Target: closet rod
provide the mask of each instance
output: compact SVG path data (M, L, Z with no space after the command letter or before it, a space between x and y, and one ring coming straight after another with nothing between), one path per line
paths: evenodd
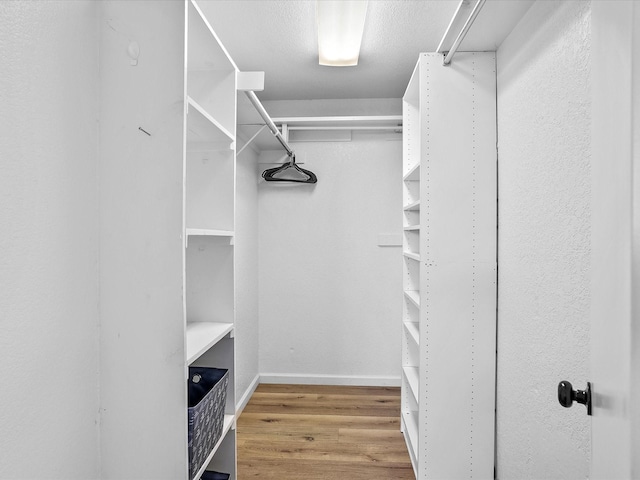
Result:
M446 54L442 65L448 66L451 62L461 43L467 34L482 8L487 0L478 0L450 49ZM459 15L464 0L463 0L456 11L452 20L449 26L450 29L455 20L457 15ZM449 33L448 29L439 46L437 51L440 52L443 47L443 42Z
M315 126L288 126L288 131L317 131L352 130L375 131L385 130L398 131L402 131L402 125L390 126L323 126L317 125Z
M271 130L272 133L280 143L287 153L290 158L294 158L294 153L266 111L257 97L253 91L244 91L248 98L266 123L267 127Z
M285 123L292 125L297 125L313 123L314 124L333 124L338 125L352 123L360 125L366 125L371 123L384 124L391 123L398 124L402 122L402 115L380 115L376 116L366 115L362 115L358 116L338 116L316 117L279 117L273 118L274 123L278 124Z

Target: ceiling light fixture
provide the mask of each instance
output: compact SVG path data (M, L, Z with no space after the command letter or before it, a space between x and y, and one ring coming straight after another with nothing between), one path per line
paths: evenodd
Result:
M357 65L362 38L368 2L367 0L316 0L316 15L318 32L319 64L329 66L353 66Z

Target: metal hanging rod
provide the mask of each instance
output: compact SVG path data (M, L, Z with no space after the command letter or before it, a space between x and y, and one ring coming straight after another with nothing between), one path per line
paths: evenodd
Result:
M288 124L291 130L298 129L304 127L323 129L333 129L337 128L358 130L359 129L394 129L402 127L402 115L388 115L384 116L345 116L323 117L275 117L271 119L276 126L284 124ZM238 124L244 126L261 126L265 123L252 123Z
M395 131L402 131L402 125L376 126L345 126L347 125L339 126L326 126L316 125L314 126L288 126L288 131L330 131L347 130L370 131L382 131L386 130Z
M257 97L253 91L245 91L246 95L258 112L265 122L267 126L272 133L280 143L287 153L290 158L294 158L294 153L281 133L266 111Z
M288 146L289 138L288 131L390 131L398 133L402 131L402 115L366 116L354 116L300 117L282 117L265 119L265 123L257 123L253 122L238 124L242 126L254 126L261 127L236 153L240 154L267 126L274 133L273 127L280 131L281 137L275 136L282 144L283 140ZM255 109L262 115L262 111L266 112L256 97ZM246 93L250 99L248 90Z
M474 6L470 14L449 50L445 55L443 63L445 66L450 64L461 43L467 34L482 8L486 2L486 0L478 0ZM458 16L461 14L463 5L465 4L465 0L462 0L459 5L437 49L437 53L444 52L444 45L445 39L450 35L450 30L456 22Z
M316 124L320 125L333 124L337 125L350 123L358 125L375 124L402 123L402 115L380 115L376 116L366 115L354 116L332 116L308 117L304 116L300 117L277 117L272 119L276 124L283 123L299 125L306 124Z

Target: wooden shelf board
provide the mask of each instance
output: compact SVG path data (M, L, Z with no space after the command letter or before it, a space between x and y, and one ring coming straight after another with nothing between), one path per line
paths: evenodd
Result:
M408 290L404 291L405 296L417 307L420 308L420 296L419 291L411 290Z
M419 329L418 324L417 324L413 322L404 322L405 327L417 345L419 346Z
M411 225L413 226L409 226L403 227L404 232L405 231L420 231L420 225Z
M234 425L235 419L235 415L226 414L224 418L223 430L220 438L216 444L215 444L202 466L195 475L192 480L200 479L209 464L228 433Z
M404 182L405 181L418 181L420 178L420 163L414 165L403 177Z
M409 258L418 261L420 261L420 255L418 254L405 251L403 254L406 258Z
M187 97L188 109L187 133L189 148L200 143L219 144L228 144L231 150L236 137L231 133L207 111L191 97Z
M186 350L187 364L191 364L229 333L233 331L234 325L230 323L206 322L192 322L187 324L187 330L186 334L187 346Z
M417 200L413 202L403 207L404 211L419 211L420 209L420 200Z

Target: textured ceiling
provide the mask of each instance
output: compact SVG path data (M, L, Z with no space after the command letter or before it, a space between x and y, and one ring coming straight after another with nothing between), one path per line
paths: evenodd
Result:
M453 0L370 0L358 67L327 67L318 65L315 13L315 0L199 0L198 3L239 68L244 71L265 71L265 91L257 93L261 100L368 98L398 98L402 96L420 52L435 51L459 3ZM532 0L488 0L460 50L494 50L502 41L533 2Z

